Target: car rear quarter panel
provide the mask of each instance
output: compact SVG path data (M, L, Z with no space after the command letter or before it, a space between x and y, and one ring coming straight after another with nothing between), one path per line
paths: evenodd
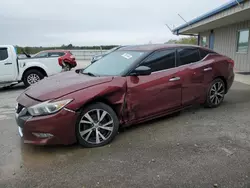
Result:
M125 113L123 104L125 104L124 102L127 88L126 79L125 77L116 77L110 82L106 83L87 88L73 93L62 98L65 99L71 98L75 100L66 107L68 108L75 111L79 111L89 104L96 102L104 102L111 106L113 108L121 122L122 124L123 122L123 114Z
M213 67L212 67L214 71L213 78L214 79L218 77L222 77L226 82L226 84L232 84L227 82L232 79L233 76L234 78L233 65L227 61L230 60L228 57L219 55L214 55L214 56L210 58L214 58L214 60Z

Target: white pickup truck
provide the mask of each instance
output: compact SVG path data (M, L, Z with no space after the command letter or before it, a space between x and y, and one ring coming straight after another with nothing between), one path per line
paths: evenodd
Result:
M62 71L62 67L59 65L58 61L58 57L35 58L19 59L18 58L16 52L15 47L11 45L0 45L0 87L2 87L14 85L18 83L23 82L25 85L27 87L37 82L45 77L58 73Z

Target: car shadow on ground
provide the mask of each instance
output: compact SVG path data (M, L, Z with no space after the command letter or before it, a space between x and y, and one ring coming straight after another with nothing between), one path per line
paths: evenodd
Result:
M153 126L159 123L163 123L165 121L170 121L174 119L179 117L181 115L189 114L191 115L197 113L201 110L205 110L207 112L211 111L216 109L206 108L205 109L203 105L202 105L195 105L191 107L175 113L161 117L156 119L126 127L120 127L119 132L119 134L123 135L130 134L130 132L140 129L146 129L151 126ZM76 142L75 144L67 146L62 145L46 146L37 146L22 144L22 147L23 151L30 153L43 153L47 154L58 153L73 152L82 149L92 150L90 149L81 147ZM224 102L217 108L231 108L240 103L246 103L250 101L250 89L247 88L250 86L245 87L244 83L243 85L241 84L242 87L231 90L229 92L226 96ZM24 88L21 86L16 89L20 88ZM114 145L115 143L115 139L113 143ZM170 123L169 126L171 126Z
M15 91L22 90L26 89L24 85L22 84L17 84L17 85L6 87L0 87L0 93L3 92Z

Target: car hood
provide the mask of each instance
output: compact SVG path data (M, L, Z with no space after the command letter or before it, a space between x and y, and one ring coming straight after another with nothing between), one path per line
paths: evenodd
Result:
M79 74L73 71L68 71L70 72L61 73L44 79L38 83L33 85L27 89L24 93L31 98L41 101L44 101L59 98L70 93L90 87L112 81L113 77L94 77L82 74L81 73Z

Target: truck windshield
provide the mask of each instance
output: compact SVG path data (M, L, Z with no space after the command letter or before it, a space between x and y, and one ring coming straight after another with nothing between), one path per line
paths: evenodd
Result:
M145 55L145 52L139 51L116 51L112 53L111 53L103 58L92 64L85 69L84 69L82 73L85 74L86 74L90 73L94 75L107 76L118 76L120 75L131 65L139 58L144 55Z

